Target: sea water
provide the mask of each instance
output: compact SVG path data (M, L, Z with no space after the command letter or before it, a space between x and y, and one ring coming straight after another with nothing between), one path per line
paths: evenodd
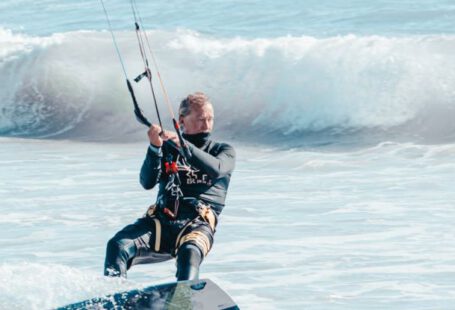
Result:
M454 309L455 295L455 78L455 2L447 0L389 1L136 1L175 111L179 101L190 92L204 91L212 98L216 112L214 138L231 143L237 150L237 164L212 251L201 266L201 278L211 278L232 296L242 309ZM0 5L0 309L48 309L96 296L175 280L175 262L132 267L127 281L102 277L106 241L117 231L142 215L157 193L140 187L137 177L147 148L146 128L135 121L125 81L99 1L2 1ZM105 1L130 80L144 70L133 29L133 19L129 1ZM149 119L156 122L150 91L144 82L134 85L141 107ZM157 93L166 128L172 127L162 93Z

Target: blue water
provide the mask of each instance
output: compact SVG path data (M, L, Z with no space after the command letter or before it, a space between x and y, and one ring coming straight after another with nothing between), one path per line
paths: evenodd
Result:
M455 1L352 1L137 1L167 89L175 110L180 99L192 91L204 91L211 97L215 108L215 138L233 143L238 153L238 162L213 249L201 268L202 277L209 277L230 293L243 309L452 309L455 301L454 220L455 194ZM171 262L133 268L127 281L108 280L101 276L106 241L120 228L140 217L157 193L144 191L138 183L138 173L147 145L145 128L133 119L131 102L99 1L5 1L0 2L0 273L0 309L46 309L103 294L174 280L175 265ZM105 1L130 79L143 71L128 1ZM146 83L133 85L146 116L155 121L151 97ZM169 116L160 91L157 95L166 127L170 127Z
M296 36L305 35L324 37L350 34L371 35L453 34L455 30L455 3L450 0L413 0L393 1L386 0L368 1L346 1L342 0L328 1L250 1L233 0L229 1L216 0L206 1L137 1L145 24L151 29L174 30L178 28L188 28L204 34L227 37L238 36L251 38L258 37L274 37L290 35ZM55 32L106 29L99 1L31 1L19 1L5 0L0 6L1 11L0 20L4 27L37 35L47 35ZM106 1L106 5L112 13L115 29L132 29L130 1Z

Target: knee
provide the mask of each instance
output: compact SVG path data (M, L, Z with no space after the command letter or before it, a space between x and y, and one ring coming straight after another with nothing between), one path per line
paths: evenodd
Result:
M194 267L198 267L201 263L203 258L203 254L201 250L195 245L191 243L184 243L179 249L177 259L180 262L186 265L189 265Z
M176 275L178 281L191 280L197 279L199 275L199 267L203 259L203 255L201 251L198 247L193 244L189 243L184 243L180 248L178 252L177 259L177 271Z
M196 227L199 229L186 234L182 237L179 242L180 246L178 252L182 249L194 247L198 249L201 253L203 259L207 255L211 248L213 243L213 233L208 226L202 226Z
M125 239L114 237L108 241L107 246L107 251L110 252L114 252L121 255L123 255L122 254L130 256L128 255L134 251L132 250L136 248L133 241L129 239Z

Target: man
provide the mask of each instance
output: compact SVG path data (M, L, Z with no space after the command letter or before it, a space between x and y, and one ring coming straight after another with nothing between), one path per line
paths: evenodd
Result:
M127 270L134 264L158 262L177 257L177 281L197 279L200 265L212 246L217 219L223 208L231 175L235 165L235 151L231 145L211 141L210 136L213 126L213 107L206 95L199 92L188 96L182 101L179 108L179 121L188 151L186 155L170 145L169 140L179 147L179 141L176 133L166 131L162 132L160 126L152 125L148 132L150 144L140 172L140 183L147 190L159 185L157 200L147 211L146 215L121 230L108 242L105 263L105 275L126 277Z

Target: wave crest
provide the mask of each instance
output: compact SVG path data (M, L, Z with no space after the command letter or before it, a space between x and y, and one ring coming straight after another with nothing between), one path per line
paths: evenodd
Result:
M453 139L455 128L451 121L455 113L455 36L382 37L378 36L359 37L352 35L319 39L307 36L297 37L289 36L271 39L214 38L186 30L168 32L156 30L149 33L165 82L173 102L178 103L188 92L201 91L208 93L215 105L218 131L226 135L238 135L246 132L253 133L252 141L259 135L272 133L279 137L291 138L306 133L324 132L333 135L348 135L354 132L377 132L436 140ZM43 38L30 38L1 29L0 37L4 45L15 42L9 51L0 55L0 64L2 95L0 106L0 134L8 136L60 136L93 139L118 139L135 136L140 127L133 119L130 100L109 34L105 32L79 32L63 33ZM117 38L131 78L143 71L133 32L119 32ZM144 85L135 85L138 98L147 114L154 119L149 89Z

